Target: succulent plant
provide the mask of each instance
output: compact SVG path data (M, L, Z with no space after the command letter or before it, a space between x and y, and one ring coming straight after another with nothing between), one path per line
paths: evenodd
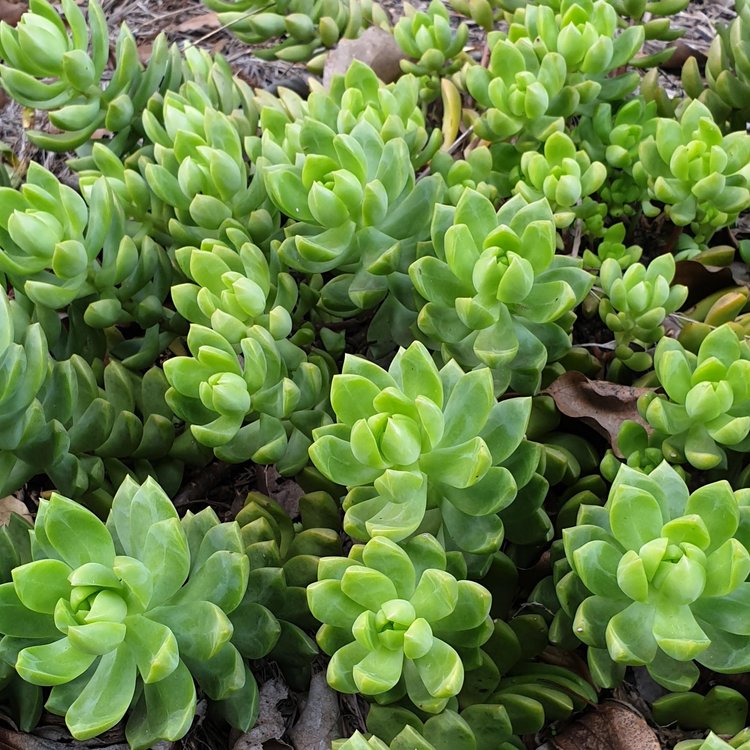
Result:
M527 151L522 155L520 168L522 177L517 183L513 191L520 193L529 204L546 197L553 211L556 226L562 228L570 225L580 212L580 202L591 202L590 196L598 191L607 178L607 169L603 163L596 161L592 162L584 151L577 151L573 142L569 136L561 132L554 132L544 141L544 154L534 151Z
M676 226L690 226L698 243L706 243L717 229L733 224L740 212L750 205L746 166L750 149L750 136L743 132L735 132L724 136L707 107L695 99L685 107L678 120L658 117L655 132L641 143L639 151L640 160L634 167L634 175L637 181L648 188L650 198L663 203L666 215ZM652 213L653 206L646 202L643 209Z
M511 503L518 489L510 471L502 464L512 462L528 421L530 400L522 398L494 401L491 374L486 368L465 374L453 361L439 371L424 346L415 341L408 349L399 351L387 371L363 359L347 354L341 374L334 376L331 388L331 403L339 422L316 429L309 456L321 473L329 479L350 489L344 501L344 530L357 541L383 535L400 542L423 526L441 534L460 549L479 555L497 551L503 538L503 525L496 513ZM530 451L520 459L519 475L535 470L539 456Z
M698 739L681 741L675 746L675 750L748 750L750 747L750 728L746 728L731 738L726 741L713 732L709 733L705 740Z
M664 725L676 723L683 729L709 729L723 735L731 735L745 728L748 712L748 703L744 696L736 690L717 684L704 695L693 692L667 694L656 699L651 706L655 722Z
M159 35L154 42L149 63L145 66L141 63L135 38L126 26L122 27L116 44L114 72L105 87L101 85L109 55L109 34L105 17L98 1L92 0L88 3L88 21L74 0L62 2L63 18L47 0L35 0L14 29L4 22L0 28L0 56L5 63L0 68L0 79L11 96L26 107L49 111L49 122L61 132L53 134L35 130L26 131L29 139L41 148L54 151L70 151L84 145L98 128L105 128L116 135L111 141L113 151L120 153L141 137L140 115L154 92L178 87L182 75L179 55L176 46L169 47L165 34Z
M557 581L557 591L564 609L573 620L573 633L589 647L589 660L594 676L601 685L618 665L644 665L656 681L674 691L690 690L699 675L695 661L721 673L747 669L746 623L740 613L750 590L745 580L750 570L750 554L745 546L746 491L734 493L727 481L713 482L690 494L684 482L665 461L648 475L622 465L604 507L581 506L577 526L563 530L566 559L573 570Z
M384 537L376 537L366 544L353 547L347 558L333 557L320 559L317 581L306 588L311 613L324 624L317 633L318 644L331 658L327 672L328 683L339 692L377 696L382 703L392 702L406 694L415 705L427 713L439 713L460 690L464 679L463 660L453 645L460 646L465 658L478 649L491 634L492 622L489 616L491 597L488 591L474 581L458 580L446 570L446 554L439 542L428 534L421 534L400 545Z
M631 345L635 343L647 349L664 335L663 321L667 316L680 308L687 298L688 288L683 285L670 286L675 274L675 257L668 253L657 257L646 266L639 263L632 264L623 272L615 259L604 259L599 272L600 284L605 295L599 303L599 315L607 327L614 332L616 345L615 354L630 370L643 371L650 368L652 360L647 352L634 352Z
M430 102L440 94L439 79L450 75L457 71L465 60L463 49L467 42L469 34L468 25L461 23L454 32L451 28L449 14L442 0L432 0L426 11L419 10L408 3L404 3L404 14L393 29L394 37L401 49L411 60L400 61L402 71L423 77L422 100Z
M655 132L657 108L655 102L646 102L642 96L637 96L621 104L614 113L611 103L600 103L595 106L591 117L582 117L573 132L574 139L591 159L604 162L607 167L608 178L599 191L600 199L606 203L609 215L616 217L633 215L641 209L641 204L647 197L646 188L634 178L634 166L638 163L640 142Z
M500 748L504 750L517 747L510 742L514 739L509 718L505 708L499 705L473 705L460 712L448 709L423 721L415 713L404 708L372 704L367 715L367 728L373 735L370 741L370 746L398 748L408 746L422 750L436 750L445 747L448 736L457 750ZM350 740L339 745L338 749L356 750L357 744Z
M388 17L379 4L370 0L355 0L351 2L332 0L322 3L305 0L280 0L270 5L256 0L203 0L206 6L219 14L220 22L238 36L240 40L252 45L273 41L273 43L254 48L253 54L264 59L276 59L287 62L308 62L311 70L321 73L325 59L324 50L333 47L342 39L358 38L366 26L375 25L389 28Z
M329 362L317 355L306 356L301 349L285 339L277 341L270 332L257 323L247 328L247 334L235 345L213 329L193 323L186 340L192 356L175 357L164 363L164 372L170 384L166 399L176 415L187 422L194 437L201 444L213 449L218 458L233 463L251 460L257 463L276 463L279 471L294 474L305 465L312 429L331 421L324 409L327 398Z
M633 264L639 261L643 251L641 247L637 245L626 246L624 243L626 235L626 229L624 224L620 222L605 229L603 235L594 252L586 248L582 255L584 267L594 269L601 269L602 264L608 260L614 260L623 272Z
M439 349L445 359L453 358L465 368L485 364L492 369L497 392L502 394L509 386L518 393L532 394L540 387L542 370L548 361L559 359L570 349L569 327L573 324L572 310L587 295L594 278L580 268L580 260L555 254L557 237L552 212L546 199L529 204L519 195L507 201L497 213L489 200L477 192L467 189L455 207L441 206L437 209L432 229L432 253L425 254L410 266L409 275L419 293L427 302L420 311L417 323L433 348Z
M726 463L725 449L746 450L745 440L750 432L750 399L747 393L748 372L750 356L745 342L740 340L728 324L724 324L707 335L701 344L697 355L685 350L679 342L664 337L657 346L654 356L654 367L659 384L665 389L666 396L648 392L639 399L638 406L641 415L655 431L657 437L663 439L662 448L665 457L675 463L687 462L699 469L709 469Z
M229 643L233 628L226 614L237 607L247 587L248 568L237 525L226 524L202 538L181 526L174 507L155 482L148 480L141 486L127 479L117 493L106 526L88 510L57 494L41 502L32 536L32 562L14 568L11 582L0 585L0 628L4 660L11 660L20 677L34 685L52 686L46 708L65 717L68 728L77 739L91 738L117 724L133 704L125 733L132 748L147 748L160 739L180 739L192 724L196 698L194 676L211 699L223 700L242 690L249 675L237 650Z

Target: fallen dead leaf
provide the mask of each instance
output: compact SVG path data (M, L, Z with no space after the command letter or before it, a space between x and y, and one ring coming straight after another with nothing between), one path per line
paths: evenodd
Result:
M714 292L724 289L733 285L733 274L731 269L727 267L706 266L699 262L692 260L681 260L676 263L676 269L673 284L682 284L688 287L688 297L683 308L687 309Z
M0 526L4 526L10 523L11 514L15 513L32 523L32 518L26 505L14 496L11 495L0 499Z
M4 21L11 26L16 26L21 17L28 7L27 3L21 2L15 2L12 0L0 0L0 20Z
M637 410L637 399L643 394L654 390L611 383L607 381L591 380L578 371L569 371L553 382L544 392L553 397L559 411L567 416L579 419L610 441L611 446L617 456L622 457L616 441L622 423L627 419L635 421L642 425L650 432L651 428L640 416Z
M210 12L190 18L178 25L175 30L178 32L185 32L216 29L221 28L222 25L216 13Z
M539 750L623 750L660 750L661 746L657 736L642 717L627 705L612 701L608 701L600 705L593 707L574 721L562 732Z
M391 34L378 27L369 27L358 39L340 41L337 47L328 54L323 74L323 82L325 86L329 86L333 76L339 74L345 74L353 60L359 60L369 65L381 80L386 83L394 81L401 75L400 60L406 58Z
M691 57L695 57L700 70L703 71L707 58L706 54L683 41L679 40L673 46L675 50L671 57L660 66L662 70L677 71L681 71L686 61Z
M328 686L324 672L319 672L312 676L307 699L299 719L289 733L295 750L328 750L331 746L331 740L341 737L339 704L337 694Z
M280 750L289 746L281 740L286 731L286 722L279 708L279 704L289 698L289 691L284 681L277 678L272 678L261 685L259 691L259 707L258 720L250 731L240 736L233 746L233 750Z

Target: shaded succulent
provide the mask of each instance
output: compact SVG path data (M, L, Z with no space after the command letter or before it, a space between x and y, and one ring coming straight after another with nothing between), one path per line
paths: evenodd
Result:
M388 748L396 750L407 746L420 750L438 750L445 747L448 737L456 750L467 750L474 748L481 750L517 748L511 742L514 738L507 712L501 705L477 705L468 707L461 711L449 709L424 721L415 713L404 708L372 704L367 715L367 730L373 734L369 747ZM368 746L350 740L339 745L338 749L354 750Z
M660 725L677 724L684 729L708 729L723 735L732 735L744 728L747 720L748 702L742 694L731 688L716 684L704 695L696 692L672 693L657 698L652 705L654 720Z
M424 346L416 342L407 349L398 351L387 372L369 361L347 354L341 374L333 377L330 402L339 422L315 430L309 457L325 477L350 489L344 501L344 530L357 541L383 535L400 542L421 528L441 534L447 545L476 554L495 553L503 539L503 525L496 513L511 504L518 487L506 463L512 464L528 421L530 399L519 398L496 402L492 389L492 378L487 368L465 373L453 361L439 371ZM517 471L527 483L538 462L538 451L519 451Z
M733 224L740 212L750 205L750 193L746 169L750 147L750 137L744 132L735 132L724 136L707 107L695 99L685 107L678 119L657 118L655 134L648 137L640 144L639 161L634 168L634 175L640 184L647 186L650 198L664 204L664 210L669 219L678 226L689 226L699 244L707 242L717 229ZM652 213L654 207L647 200L643 209Z
M433 347L440 350L445 360L453 358L465 368L484 364L491 368L498 394L510 387L520 393L533 393L540 387L542 369L548 362L560 359L570 348L569 330L573 320L572 309L582 301L593 283L593 277L581 268L580 260L555 254L557 238L552 212L546 199L529 204L519 195L508 201L496 212L490 201L475 191L467 189L455 207L438 206L432 228L432 253L424 255L410 266L409 275L416 289L427 302L420 311L417 324Z
M229 699L243 690L250 675L230 640L233 628L226 615L238 606L247 587L248 566L237 525L226 524L204 538L181 526L171 502L151 479L140 486L127 479L117 492L106 526L89 511L57 494L41 502L32 536L33 561L12 570L13 582L0 585L0 630L4 635L0 647L5 661L11 660L19 676L34 685L53 686L45 707L63 716L74 737L87 740L114 726L131 709L125 733L132 748L147 748L160 739L176 740L183 736L192 723L196 699L193 677L213 700Z
M639 261L643 251L639 245L625 245L626 228L624 224L620 222L613 225L604 230L603 236L597 245L595 252L585 248L582 256L584 267L594 269L601 269L602 264L608 260L614 260L623 272L633 264Z
M599 315L607 327L614 333L616 345L615 356L631 370L642 371L650 369L652 358L647 352L633 350L632 343L647 349L664 336L663 322L666 317L680 308L688 297L688 287L679 284L671 286L676 269L674 257L668 253L659 256L650 262L647 267L640 263L633 263L623 272L619 263L613 259L605 259L598 273L604 296L599 303Z
M458 580L446 570L446 553L438 541L428 534L421 534L400 545L384 537L376 537L366 544L353 547L347 558L333 557L320 559L317 581L306 588L312 614L323 623L317 634L317 640L323 651L332 657L327 670L328 683L339 692L377 696L380 702L389 703L405 695L420 709L429 713L439 713L460 690L464 679L463 660L453 645L460 646L465 659L478 650L491 633L493 623L489 617L491 597L488 591L474 581Z
M726 463L725 449L746 450L746 439L750 430L750 396L747 392L750 352L729 325L725 324L710 332L701 343L697 356L672 339L664 338L658 343L654 356L654 364L657 380L667 394L647 393L639 399L638 406L641 415L655 431L656 437L663 440L662 449L665 457L674 463L687 462L699 469L709 469Z
M573 570L557 581L557 591L564 609L573 620L573 633L589 647L589 662L596 680L605 685L620 665L644 665L656 681L672 690L687 691L699 677L695 661L721 673L747 669L746 625L740 612L750 591L745 580L750 570L750 554L745 546L746 491L733 492L727 481L713 482L690 494L684 482L665 461L648 475L622 465L604 507L581 506L577 525L562 532L567 561Z
M638 161L640 143L655 131L657 108L655 102L646 102L641 95L624 102L614 113L610 103L597 103L591 117L582 117L573 133L574 139L592 160L598 160L606 163L608 178L599 190L599 197L606 203L609 215L616 217L633 215L641 209L641 202L647 198L646 187L634 178L634 168Z

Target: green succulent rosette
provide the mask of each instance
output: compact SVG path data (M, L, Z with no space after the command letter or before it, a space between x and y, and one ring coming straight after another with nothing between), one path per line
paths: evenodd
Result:
M466 60L463 49L468 40L469 30L466 24L461 23L455 31L451 29L449 14L442 0L432 0L426 11L419 10L408 3L404 3L404 15L396 24L393 30L394 38L401 49L410 59L400 61L402 71L421 77L421 99L427 103L433 100L440 94L440 79L450 76L458 70Z
M748 624L744 616L750 595L750 586L746 581L750 568L750 554L747 548L747 491L733 492L727 481L710 483L690 494L684 480L664 461L648 475L624 465L619 469L605 506L581 506L577 525L562 531L566 557L572 570L557 581L557 591L564 610L573 620L573 633L589 647L589 661L594 676L612 674L619 665L645 665L652 677L670 690L688 691L699 677L696 662L718 672L734 673L747 670L750 653L747 643Z
M595 202L589 197L601 188L607 177L607 169L602 162L591 160L584 150L577 150L571 138L564 133L555 132L545 141L543 152L529 151L522 154L520 167L522 179L517 182L513 192L520 193L529 204L545 197L553 210L556 226L562 228L570 225L583 211Z
M279 148L264 148L264 155L256 161L261 166L268 195L280 212L292 220L284 228L285 237L276 250L290 268L310 274L332 272L343 276L328 284L321 292L323 304L333 312L349 312L373 307L383 300L389 290L389 275L399 272L405 274L410 262L416 258L417 243L427 239L433 207L442 196L444 184L439 174L416 179L415 170L410 161L407 141L400 136L385 140L374 125L363 119L348 133L339 133L323 123L305 118L300 133L301 154L298 148L290 159Z
M599 271L600 284L605 295L599 303L599 315L607 327L614 332L617 346L615 354L629 369L640 372L650 368L652 360L648 352L634 352L630 344L634 343L646 349L664 336L663 320L682 306L688 295L688 288L683 285L670 286L676 271L674 256L668 253L655 258L646 266L640 263L632 263L623 274L618 262L612 258L604 260Z
M734 132L724 136L708 108L699 101L693 100L682 111L678 119L657 118L655 133L644 140L639 147L639 161L634 167L634 176L641 185L647 186L650 198L662 203L667 216L676 226L689 226L698 243L706 243L718 229L732 225L742 211L750 205L747 166L750 149L750 137L744 132ZM653 206L645 202L644 210L653 214Z
M247 585L248 567L237 525L222 524L203 536L181 525L173 505L152 479L140 486L128 479L119 487L106 526L88 510L60 495L41 501L32 537L32 562L14 568L11 582L0 585L0 655L27 683L53 687L45 704L48 710L65 716L67 726L76 739L90 739L117 724L130 709L125 733L132 748L145 750L160 739L177 740L187 732L194 716L196 701L195 678L209 697L217 701L233 699L252 679L231 640L233 629L227 615L241 602Z
M633 216L647 197L646 187L634 178L634 169L639 160L639 148L642 141L655 132L657 108L655 102L647 102L642 96L637 96L622 104L614 111L610 103L597 103L591 117L582 117L573 132L573 139L592 159L606 163L608 178L599 190L600 199L607 204L609 216Z
M490 372L486 368L465 373L452 361L439 371L425 347L417 342L398 353L387 371L368 361L347 354L341 374L333 377L330 402L339 422L316 429L309 456L323 476L350 489L344 501L344 530L357 541L381 535L400 542L422 528L442 535L448 547L480 555L495 553L503 540L503 524L497 513L512 503L518 488L510 467L517 458L515 469L525 485L538 464L539 456L535 450L520 448L532 405L527 397L495 401Z
M734 736L725 740L718 735L712 732L703 740L699 739L687 740L682 741L675 745L675 750L750 750L750 728L746 728Z
M663 338L657 346L654 356L655 373L666 395L649 393L639 399L638 406L640 414L654 430L655 439L660 439L664 456L673 463L687 462L698 469L704 470L726 465L727 457L726 450L747 451L750 429L750 352L745 341L741 341L730 325L725 324L710 332L701 344L697 355L684 349L680 343L670 338Z
M508 750L517 746L511 742L514 737L507 711L501 705L475 705L460 711L448 709L435 716L431 716L424 721L414 712L404 708L387 706L382 707L375 704L370 707L367 718L367 728L372 734L369 747L385 748L389 747L397 750L408 746L420 750L437 750L444 747L448 737L456 750L468 750L473 747L479 750ZM369 746L362 744L364 737L360 734L357 741L353 738L333 744L336 750L358 750Z
M540 387L543 367L567 354L571 346L569 332L574 319L573 309L583 300L593 284L593 277L581 268L580 260L555 254L557 237L552 210L545 199L528 204L520 194L506 202L498 212L481 193L467 189L456 207L438 206L432 221L432 252L426 253L409 267L409 276L420 295L427 301L419 313L417 324L432 348L439 349L445 361L452 358L465 368L487 365L492 370L496 392L503 393L508 387L519 393L532 394Z
M331 658L327 671L328 682L336 691L373 696L381 703L392 702L405 695L419 708L428 713L439 713L460 690L464 679L464 660L475 654L493 631L490 615L491 596L485 588L472 581L458 580L446 570L447 560L445 550L433 536L422 534L400 545L384 537L374 538L365 545L355 545L347 558L337 557L322 558L319 565L318 580L306 589L312 614L323 623L317 634L318 644ZM461 657L455 647L461 648Z

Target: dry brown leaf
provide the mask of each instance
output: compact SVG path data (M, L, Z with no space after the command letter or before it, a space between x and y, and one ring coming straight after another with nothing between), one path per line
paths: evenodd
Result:
M660 750L661 746L656 735L641 716L625 704L609 701L591 709L571 723L566 729L548 743L549 747L558 750Z
M688 287L688 297L683 308L687 309L706 297L715 292L733 285L733 274L731 268L706 266L699 262L692 260L681 260L676 263L676 269L673 284L682 284Z
M12 0L0 0L0 20L4 21L10 25L15 27L23 14L28 8L27 3L21 2L15 2Z
M258 720L249 732L242 734L233 746L233 750L280 750L279 745L289 747L280 740L286 732L286 722L278 707L280 703L286 700L289 696L289 691L283 680L276 678L272 678L261 685L259 692L259 707ZM271 742L276 747L272 748Z
M221 28L222 25L216 13L211 12L192 17L183 22L176 27L176 32L185 32L216 29Z
M405 56L391 34L378 27L373 26L367 29L359 38L351 40L347 39L340 41L337 47L328 54L323 74L323 84L328 87L334 75L345 74L353 60L359 60L369 65L380 79L386 83L394 81L401 75L400 62Z
M0 526L5 526L10 522L11 514L14 513L32 522L32 518L26 505L14 496L11 495L0 499Z
M660 65L661 69L672 71L681 71L686 61L691 57L695 57L701 71L704 69L707 58L705 53L680 40L674 44L675 51L669 59Z
M637 412L637 399L643 394L654 390L647 388L640 388L611 383L607 381L591 380L578 371L569 371L553 382L544 392L553 397L559 411L568 417L577 418L595 430L609 441L616 455L622 457L616 442L617 436L623 421L628 419L638 422L650 432L650 428Z
M295 750L328 750L331 746L331 740L341 737L340 722L340 714L337 694L328 686L324 672L318 672L312 678L307 699L298 721L289 732L290 737Z

